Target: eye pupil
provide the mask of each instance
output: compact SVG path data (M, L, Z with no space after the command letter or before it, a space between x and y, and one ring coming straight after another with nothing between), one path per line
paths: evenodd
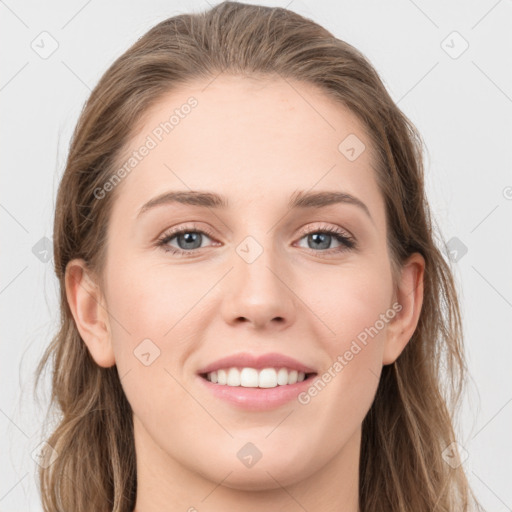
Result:
M323 233L316 233L309 235L309 239L313 241L314 241L314 243L316 248L320 247L323 248L329 248L331 235Z
M201 233L188 232L186 233L180 234L177 239L178 241L178 245L182 246L179 242L180 240L184 240L186 245L185 247L181 247L179 248L186 249L194 249L199 248L201 244L200 239ZM194 242L196 242L195 246L191 247L190 248L189 244L194 244ZM197 244L197 241L199 241L199 244Z

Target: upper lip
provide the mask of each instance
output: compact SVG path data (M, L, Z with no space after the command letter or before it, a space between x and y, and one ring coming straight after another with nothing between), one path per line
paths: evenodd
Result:
M305 373L316 373L315 370L289 356L277 353L269 353L257 355L248 353L238 353L217 360L198 370L198 374L206 374L221 369L236 367L248 367L257 369L270 368L280 368L285 367L294 370L301 371Z

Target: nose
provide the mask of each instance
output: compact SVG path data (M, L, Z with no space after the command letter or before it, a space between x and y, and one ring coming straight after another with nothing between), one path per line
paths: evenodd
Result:
M248 241L239 245L233 256L233 267L224 283L222 313L225 321L232 326L245 323L250 324L253 329L285 329L295 322L297 307L297 298L293 291L293 280L291 273L282 259L278 261L276 255L269 248L265 248L249 237Z

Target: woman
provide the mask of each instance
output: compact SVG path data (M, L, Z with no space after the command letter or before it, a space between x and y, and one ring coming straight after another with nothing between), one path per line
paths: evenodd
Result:
M47 463L39 473L45 511L263 510L355 511L467 511L479 506L470 491L459 456L451 418L460 397L465 372L459 308L452 273L436 244L424 189L421 141L414 127L395 105L370 63L358 51L311 21L285 9L224 2L204 13L171 17L151 29L108 69L88 100L77 125L58 194L54 230L54 264L61 288L62 325L37 370L53 362L53 404L63 414L46 447Z

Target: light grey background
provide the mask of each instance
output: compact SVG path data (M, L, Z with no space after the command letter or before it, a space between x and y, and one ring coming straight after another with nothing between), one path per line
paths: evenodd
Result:
M427 145L426 163L428 195L444 240L451 240L453 265L461 294L469 367L471 378L458 430L460 443L467 457L463 462L475 492L489 512L512 511L512 371L512 245L511 241L512 195L512 58L512 1L414 1L285 0L254 3L287 7L316 21L363 52L372 61L398 105L419 129ZM2 179L0 190L0 216L2 239L0 287L1 326L0 467L0 512L41 510L36 482L36 464L31 454L41 441L41 429L49 386L38 407L31 392L35 365L55 331L59 318L56 280L43 239L51 240L55 195L64 164L70 137L85 98L108 66L138 38L157 22L179 13L207 9L207 1L115 1L81 0L48 2L0 0L1 75L0 84ZM46 55L56 43L58 47L52 55Z

